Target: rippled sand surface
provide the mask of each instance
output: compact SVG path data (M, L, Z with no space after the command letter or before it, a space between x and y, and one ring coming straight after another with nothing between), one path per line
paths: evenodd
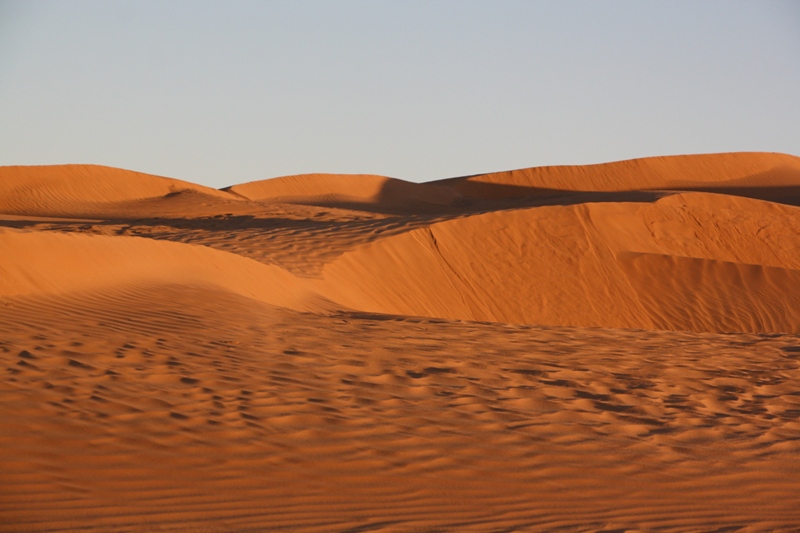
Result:
M0 531L162 532L317 531L361 532L506 531L794 531L800 528L800 216L793 193L800 184L799 158L772 154L725 154L519 171L435 182L422 186L375 176L303 176L236 186L224 191L105 167L0 167Z

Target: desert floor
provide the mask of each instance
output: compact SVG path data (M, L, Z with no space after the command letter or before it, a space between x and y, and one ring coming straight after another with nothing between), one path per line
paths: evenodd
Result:
M160 532L331 531L341 532L682 531L800 531L800 216L800 159L778 154L730 154L641 160L599 166L532 169L417 185L373 176L302 176L235 186L223 191L132 172L90 166L0 167L0 531Z

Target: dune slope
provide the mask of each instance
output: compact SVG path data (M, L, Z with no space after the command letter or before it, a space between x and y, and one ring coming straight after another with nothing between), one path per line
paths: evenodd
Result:
M714 198L704 192L666 198L653 204L625 203L601 203L495 212L445 222L373 243L343 255L324 269L326 284L320 290L349 307L377 312L502 322L604 327L703 331L800 332L800 221L795 208L782 207L794 216L779 216L771 204L751 199L734 200L741 209L721 199L721 208L713 208Z
M121 208L107 207L116 204L161 197L186 191L191 191L214 199L235 200L233 196L221 191L179 180L97 165L55 165L51 166L10 166L0 167L0 213L27 215L45 215L60 216L91 215L100 212L108 214Z
M323 310L310 303L315 300L303 282L279 267L262 264L246 258L201 246L157 241L133 237L29 232L10 229L0 229L0 271L4 274L0 280L0 298L23 296L40 297L86 291L107 291L137 285L169 285L173 284L221 289L266 303L296 309Z

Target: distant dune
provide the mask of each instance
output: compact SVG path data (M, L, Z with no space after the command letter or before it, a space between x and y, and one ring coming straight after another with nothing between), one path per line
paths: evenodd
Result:
M0 167L0 212L12 214L67 216L98 214L112 215L115 211L125 213L126 204L138 201L161 198L181 193L191 192L217 199L234 200L232 196L224 192L180 180L96 165L55 165L51 166L16 166Z
M530 168L418 184L381 176L312 174L261 180L216 190L188 182L94 165L0 167L0 526L0 532L73 531L462 531L800 531L800 197L800 158L783 154L735 153L648 158L597 165Z
M427 184L419 184L382 176L370 175L304 174L257 181L231 186L226 190L248 199L262 202L291 203L383 211L391 211L412 212L416 210L428 211L457 203L461 196L450 188Z
M556 166L538 167L441 180L431 183L450 187L467 197L485 200L517 197L521 195L550 194L561 191L579 191L610 192L656 190L694 190L727 193L797 203L800 199L800 158L786 154L753 152L656 157L628 160L610 163L579 166Z

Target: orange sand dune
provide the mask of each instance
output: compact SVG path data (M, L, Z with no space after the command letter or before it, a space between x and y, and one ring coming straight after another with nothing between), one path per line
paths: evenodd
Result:
M324 268L328 296L348 306L367 311L473 320L558 325L704 331L800 332L800 209L786 207L789 216L774 214L772 204L740 198L749 210L713 209L711 194L695 193L669 197L652 204L626 203L600 203L496 212L444 222L369 244L349 252ZM722 207L731 206L721 199Z
M250 259L201 246L157 241L132 237L31 232L0 228L0 268L4 274L0 281L0 298L20 296L34 296L38 297L84 291L120 289L130 285L165 285L176 284L220 289L267 303L295 309L321 310L322 301L311 294L303 282L279 267L261 264Z
M249 183L218 191L176 180L97 166L3 167L0 173L0 532L187 532L199 531L470 532L799 531L800 523L800 215L800 158L777 154L714 154L643 159L600 165L530 169L417 184L376 176L304 175Z
M55 165L51 166L10 166L0 167L0 213L34 215L60 215L91 214L99 211L106 213L120 207L110 208L103 204L113 204L161 197L186 191L191 191L217 199L236 200L233 196L221 191L179 180L97 165Z
M377 210L387 209L396 210L422 209L452 205L459 201L460 195L449 188L426 184L419 184L382 176L368 175L318 174L306 174L256 181L230 187L226 190L248 199L264 202L294 203L323 206L338 206Z
M466 197L481 199L510 198L521 195L552 193L556 191L598 191L603 192L645 190L705 190L710 191L731 189L740 195L771 199L790 196L793 201L800 200L800 157L775 153L724 153L643 158L595 165L537 167L436 181L432 184L451 187Z

